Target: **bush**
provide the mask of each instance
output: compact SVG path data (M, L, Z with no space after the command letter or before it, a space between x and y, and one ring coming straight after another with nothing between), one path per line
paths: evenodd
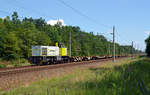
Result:
M13 65L15 67L19 66L18 61L14 60L10 62L12 66Z
M20 63L23 64L27 63L26 62L26 59L20 59Z
M13 67L21 66L26 63L26 59L22 59L24 58L20 59L10 61L11 65L15 66Z
M0 68L6 68L8 66L5 64L0 64Z

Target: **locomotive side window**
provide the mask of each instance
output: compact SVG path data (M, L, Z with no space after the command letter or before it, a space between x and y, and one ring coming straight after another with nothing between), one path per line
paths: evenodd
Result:
M43 56L47 56L47 48L42 48L42 54Z

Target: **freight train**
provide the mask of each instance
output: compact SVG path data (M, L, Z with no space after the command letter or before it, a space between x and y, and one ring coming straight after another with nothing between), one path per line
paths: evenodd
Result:
M57 46L32 46L32 55L29 59L30 63L33 64L39 65L54 64L64 63L71 62L86 61L91 60L102 59L107 58L111 58L111 56L86 56L82 57L84 56L69 57L67 53L67 48L64 47L64 45L60 44L59 47L57 42L56 45ZM118 55L117 57L119 57Z

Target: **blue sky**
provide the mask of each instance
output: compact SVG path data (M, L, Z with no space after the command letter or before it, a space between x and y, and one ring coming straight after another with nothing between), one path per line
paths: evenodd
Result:
M11 14L7 14L9 13L13 13L11 12L16 11L18 12L20 17L31 17L36 18L43 17L47 21L53 19L63 19L65 23L65 24L69 25L80 26L82 30L89 32L93 31L96 35L98 33L103 34L110 40L112 39L112 35L108 34L113 30L111 28L114 24L116 27L116 41L121 44L125 45L130 45L133 40L135 44L134 47L143 50L145 49L145 44L144 40L149 36L144 32L149 32L150 30L150 8L149 3L150 5L150 0L62 0L64 1L71 6L75 8L92 19L99 23L97 24L86 18L76 13L69 8L65 6L57 0L1 0L1 2L0 11L6 11L4 12L0 12L0 13L0 17L4 17ZM108 27L103 26L103 24L107 26L110 26Z

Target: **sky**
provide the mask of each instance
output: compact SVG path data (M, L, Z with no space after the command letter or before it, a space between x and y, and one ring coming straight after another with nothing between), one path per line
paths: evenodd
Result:
M69 25L78 26L84 31L89 32L94 32L94 34L103 34L108 40L112 40L112 36L110 33L112 32L112 28L115 24L116 32L116 42L122 45L131 45L132 40L134 42L134 46L136 49L145 50L145 44L144 40L148 37L148 33L150 33L150 8L149 3L150 5L150 0L62 0L66 3L73 8L74 8L84 15L79 14L59 1L60 0L1 0L0 13L0 17L10 16L11 15L13 11L17 11L19 15L20 18L27 17L39 18L40 17L44 18L47 22L60 19L63 20L65 25Z

